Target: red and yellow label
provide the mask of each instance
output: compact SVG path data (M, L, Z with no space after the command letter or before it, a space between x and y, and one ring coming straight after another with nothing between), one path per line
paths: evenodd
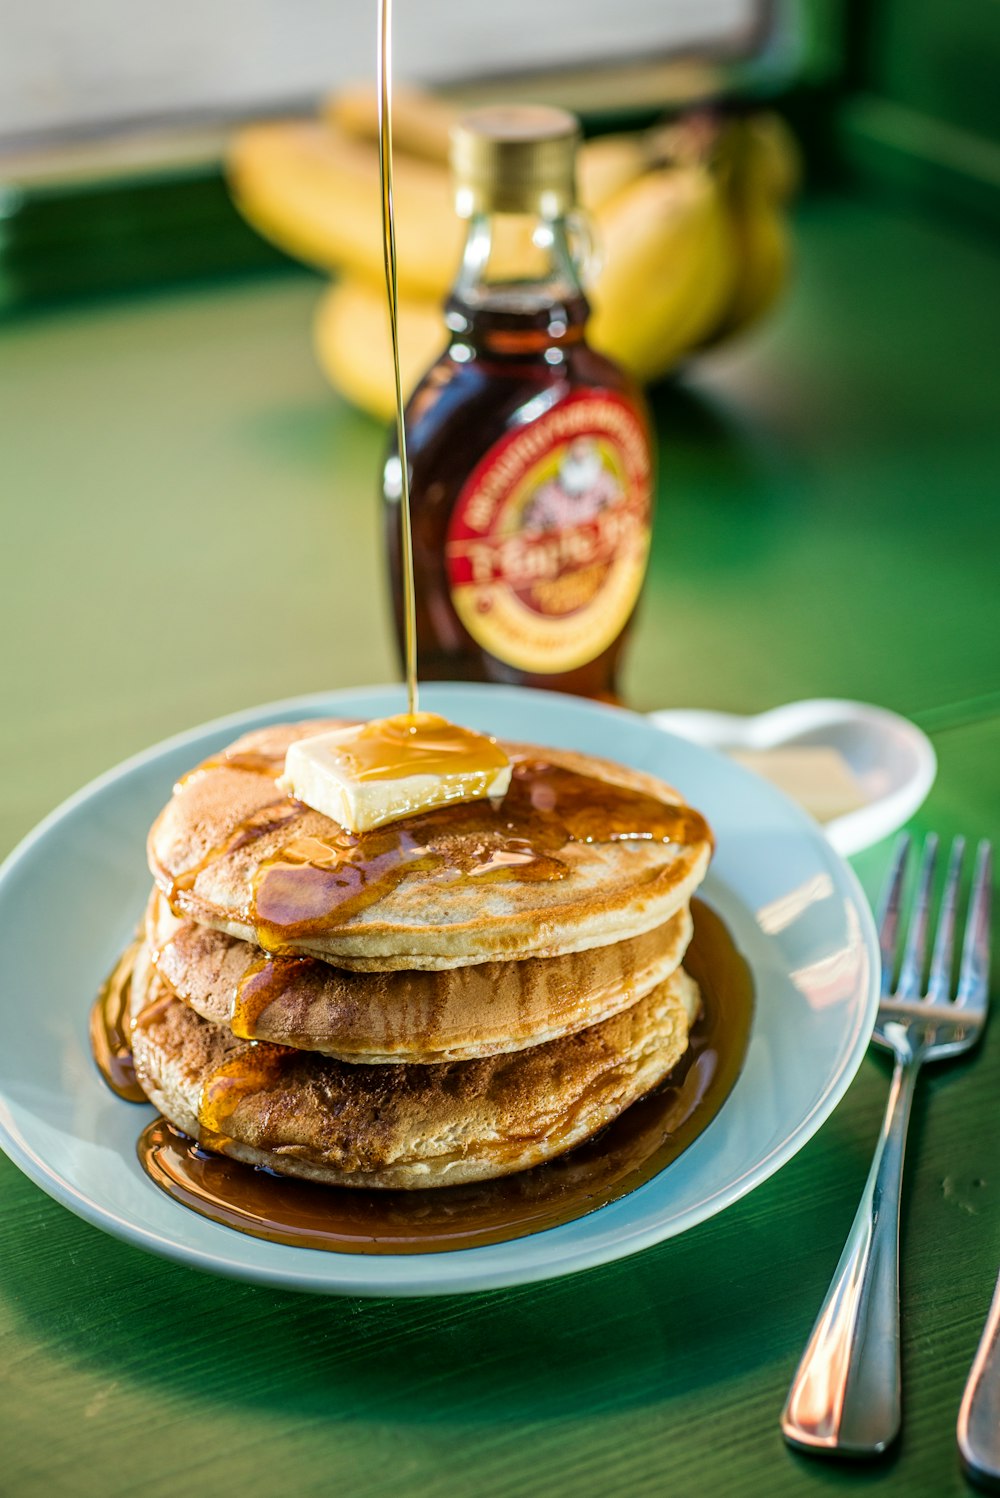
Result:
M613 392L593 390L573 394L523 428L510 432L487 452L464 485L452 512L446 542L446 565L454 608L467 631L484 650L518 669L533 673L563 673L592 661L616 639L635 607L645 574L650 534L651 467L647 432L632 406Z

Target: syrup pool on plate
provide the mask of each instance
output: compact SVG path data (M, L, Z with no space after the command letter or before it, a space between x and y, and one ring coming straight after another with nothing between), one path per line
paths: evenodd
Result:
M635 1103L601 1133L561 1157L526 1172L470 1185L413 1191L377 1191L320 1185L277 1175L206 1150L159 1117L143 1130L138 1143L139 1159L150 1178L174 1200L205 1217L249 1235L291 1245L344 1253L401 1254L438 1252L512 1240L574 1220L643 1186L687 1149L717 1115L739 1075L748 1044L754 1004L753 980L724 923L708 905L693 900L694 934L684 965L701 989L703 1008L691 1031L689 1048L661 1087Z

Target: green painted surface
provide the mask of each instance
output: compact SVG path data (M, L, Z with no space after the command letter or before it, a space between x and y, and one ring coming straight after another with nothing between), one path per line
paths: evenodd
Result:
M952 0L945 6L933 0L879 0L867 8L868 35L864 70L880 93L935 119L948 122L973 135L1000 143L1000 106L996 85L997 66L1000 61L1000 11L993 0Z
M911 204L941 219L956 219L996 240L1000 219L1000 100L995 83L1000 56L1000 10L993 0L952 0L948 5L932 0L877 0L847 7L846 92L833 113L835 154L857 180L880 194Z
M203 1277L129 1249L70 1216L0 1159L0 1494L12 1496L136 1493L439 1495L819 1495L832 1488L914 1495L961 1494L953 1420L1000 1259L1000 1027L971 1060L928 1074L916 1102L904 1235L906 1427L899 1449L881 1464L840 1469L788 1453L776 1429L785 1390L858 1202L887 1087L885 1066L869 1057L841 1107L812 1143L775 1178L715 1221L633 1259L563 1282L468 1299L402 1303L324 1302ZM0 842L6 848L63 795L125 755L204 717L296 692L384 679L394 670L381 593L374 478L382 433L330 397L312 363L307 329L316 283L293 277L81 308L19 322L0 344L0 441L4 464L4 714L0 722ZM664 454L654 564L627 676L637 706L700 704L754 711L802 695L854 695L912 713L933 732L941 776L918 826L1000 834L1000 662L996 568L998 337L994 260L956 235L841 200L804 209L797 289L766 329L655 397ZM889 853L881 846L856 861L873 894Z

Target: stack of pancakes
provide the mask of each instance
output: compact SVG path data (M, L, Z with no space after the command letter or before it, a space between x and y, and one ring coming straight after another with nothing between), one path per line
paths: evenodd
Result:
M707 867L712 839L705 822L659 779L574 752L505 745L515 767L512 790L498 808L443 808L357 837L279 791L275 783L291 740L343 725L326 720L259 729L185 777L151 830L148 852L155 885L131 982L135 1068L146 1094L172 1123L203 1144L251 1164L336 1185L413 1188L458 1184L528 1169L584 1141L662 1081L684 1052L699 1003L698 987L680 966L692 932L689 902ZM670 839L642 830L652 807L655 824L673 827ZM614 802L619 824L602 823L602 806ZM560 821L560 795L575 815Z

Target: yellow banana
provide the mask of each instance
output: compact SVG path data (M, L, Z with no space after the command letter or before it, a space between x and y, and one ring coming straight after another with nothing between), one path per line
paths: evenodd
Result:
M595 209L644 172L650 164L651 137L646 131L606 135L583 143L577 157L579 201L587 211ZM410 87L396 88L393 97L393 140L396 150L446 165L449 157L449 131L462 112L435 95ZM358 85L339 92L323 104L323 117L339 130L372 144L378 140L378 112L376 91L369 85Z
M602 263L588 294L593 305L589 340L643 381L657 378L694 347L714 341L756 319L774 300L786 280L790 245L779 203L793 189L798 173L797 147L780 118L761 114L724 126L717 171L689 152L672 165L648 167L662 152L662 130L601 137L584 145L579 158L581 197L593 214ZM324 297L316 314L315 338L320 361L333 383L357 404L384 418L393 412L393 390L382 259L374 94L368 88L346 91L325 106L325 122L285 121L247 127L235 138L227 165L235 199L250 223L295 255L345 276ZM408 391L445 343L439 302L450 286L460 253L464 229L454 214L445 157L453 107L415 90L400 90L394 99L395 171L403 376Z
M643 174L651 164L646 133L619 133L599 137L585 142L578 151L577 164L578 193L581 206L589 213L595 212Z
M325 124L305 121L276 121L246 127L236 135L227 158L227 175L237 207L258 231L295 256L327 269L342 269L384 285L377 149ZM451 284L460 257L465 228L455 216L448 176L444 169L400 153L393 166L399 290L429 297L441 297Z
M716 339L725 338L756 322L776 301L787 283L792 261L790 233L783 216L772 204L762 201L745 204L732 218L737 265L736 280L732 299L726 307L715 332Z
M444 164L448 161L450 129L460 113L453 106L435 95L409 85L394 85L392 99L392 129L394 149L433 162ZM352 136L375 143L379 136L377 93L372 84L360 83L346 88L324 100L320 114L332 126Z
M602 215L604 263L596 283L588 292L595 307L588 334L590 341L644 382L665 372L707 332L732 296L732 249L729 223L714 180L703 168L658 169L630 187ZM315 344L320 363L333 384L351 401L381 418L390 419L394 406L392 366L384 291L359 278L346 278L325 294L316 313ZM440 308L434 301L409 297L399 300L400 340L404 393L408 393L445 344L445 333Z
M776 203L783 203L795 195L801 183L802 173L801 150L789 127L782 117L772 112L762 112L747 117L741 122L744 133L744 153L743 168L749 182Z
M798 147L783 121L774 114L759 114L731 124L725 144L728 163L728 197L733 229L737 268L732 296L706 342L716 343L753 324L774 304L788 280L791 263L791 241L782 204L797 184L799 173Z
M235 136L227 157L227 176L236 205L256 230L296 257L326 269L343 270L381 284L383 272L377 149L374 142L353 136L336 126L306 121L276 121L246 127ZM400 291L427 297L442 297L450 287L460 258L464 229L454 213L451 184L446 168L397 151L394 170L398 268ZM645 159L641 136L607 136L588 144L580 158L581 194L586 207L601 205L640 174Z
M652 170L615 197L595 215L602 264L595 283L587 290L594 309L587 335L592 344L645 382L667 371L715 325L732 294L734 271L732 233L726 208L714 175L702 166L677 166Z
M354 404L388 422L396 409L386 295L362 280L346 278L326 291L317 307L314 328L314 344L319 363L333 385ZM404 399L438 356L447 341L441 308L435 302L401 298L398 305L401 374Z

